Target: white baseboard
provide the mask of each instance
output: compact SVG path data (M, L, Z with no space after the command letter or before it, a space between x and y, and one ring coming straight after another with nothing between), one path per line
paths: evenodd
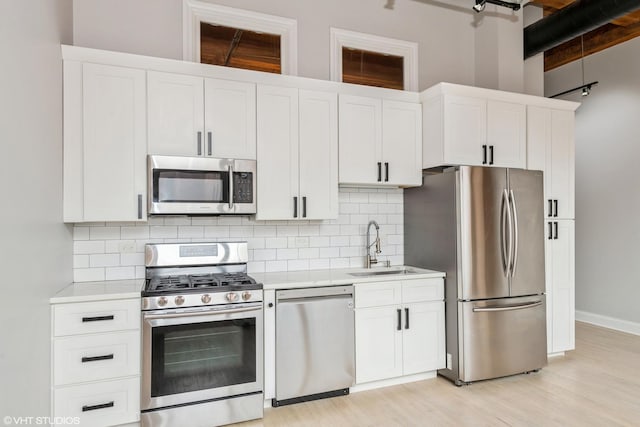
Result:
M583 311L575 310L575 320L587 323L619 331L636 335L640 335L640 323L620 319Z
M361 384L356 385L350 388L350 393L354 393L369 390L385 387L403 384L418 381L435 378L437 375L437 371L431 371L429 372L404 376L385 380L375 381L367 383Z

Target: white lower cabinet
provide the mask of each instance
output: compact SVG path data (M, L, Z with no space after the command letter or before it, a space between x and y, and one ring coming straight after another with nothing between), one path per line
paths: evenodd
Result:
M360 283L355 286L356 384L433 371L445 367L444 291L442 278L435 279L419 279L371 283Z
M549 353L557 353L575 349L575 225L573 220L560 220L558 221L547 221L546 251L547 317L547 344Z
M52 309L52 417L79 417L79 424L89 426L112 426L138 422L140 418L140 299L122 299L106 301L55 304Z

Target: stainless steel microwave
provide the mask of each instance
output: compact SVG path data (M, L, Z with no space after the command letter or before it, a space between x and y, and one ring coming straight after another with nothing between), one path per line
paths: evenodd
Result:
M189 157L148 155L148 211L150 215L203 215L256 214L256 160L223 159L206 157Z

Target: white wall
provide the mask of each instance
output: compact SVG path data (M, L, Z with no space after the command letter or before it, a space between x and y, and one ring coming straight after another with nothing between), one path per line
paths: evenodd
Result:
M3 57L0 76L0 259L2 306L0 310L0 416L49 416L50 358L50 316L48 297L72 281L72 244L71 229L62 223L62 73L60 43L71 42L72 18L71 0L3 0L0 4L0 51Z
M521 14L513 14L507 9L501 7L499 13L487 13L481 20L492 35L482 46L483 55L476 61L475 32L479 17L471 10L472 2L465 0L384 0L327 0L320 2L313 0L217 0L212 3L296 19L298 24L298 75L328 80L330 76L330 63L329 28L334 27L419 43L419 88L424 89L442 81L473 85L476 81L476 62L482 64L485 76L498 76L498 80L484 79L481 85L497 89L521 90L523 74ZM182 0L83 0L74 2L74 43L79 46L182 59Z
M403 230L403 189L370 189L342 188L339 195L340 211L338 219L325 221L256 221L250 217L211 217L205 218L173 217L151 217L147 223L115 223L77 224L74 229L74 278L77 282L101 280L144 278L144 244L149 243L166 243L200 241L247 240L249 249L249 272L291 271L300 270L357 267L363 267L365 263L366 228L369 221L374 220L379 223L382 251L377 258L381 260L388 260L394 265L400 265L404 263Z
M640 211L640 127L638 121L640 113L640 37L585 58L585 82L600 81L588 97L582 98L579 91L565 98L583 103L576 113L576 309L582 311L634 322L640 322L640 313L637 302L640 298L640 222L638 218ZM581 85L580 60L545 73L545 92L547 96Z

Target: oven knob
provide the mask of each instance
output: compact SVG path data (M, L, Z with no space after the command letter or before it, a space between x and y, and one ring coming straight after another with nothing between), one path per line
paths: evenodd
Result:
M207 304L211 302L211 296L207 294L203 295L202 294L201 301L206 304Z
M226 294L226 299L230 302L236 302L239 298L238 294L234 292L231 292Z
M157 305L162 307L166 305L168 301L166 297L162 296L157 299Z
M184 297L182 296L176 296L174 302L175 300L175 304L178 305L178 306L183 304L184 302Z
M250 292L246 291L244 293L243 291L242 298L245 302L246 301L250 299L252 295Z

